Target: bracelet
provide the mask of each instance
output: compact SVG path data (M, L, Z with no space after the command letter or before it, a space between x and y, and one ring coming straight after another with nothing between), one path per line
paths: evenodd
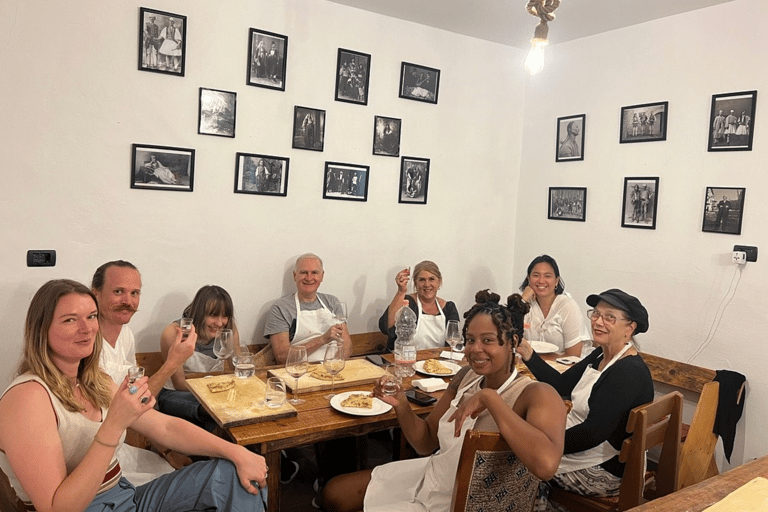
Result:
M98 435L94 435L93 440L97 443L107 447L113 448L117 448L119 444L120 443L110 444L106 443L99 439Z

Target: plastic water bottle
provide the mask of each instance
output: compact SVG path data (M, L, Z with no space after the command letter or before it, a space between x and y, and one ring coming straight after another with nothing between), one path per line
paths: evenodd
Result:
M402 377L411 377L415 372L413 365L416 360L416 348L413 342L413 338L416 330L416 315L408 305L408 301L403 299L403 304L396 314L395 319L395 328L397 336L395 341L394 360Z

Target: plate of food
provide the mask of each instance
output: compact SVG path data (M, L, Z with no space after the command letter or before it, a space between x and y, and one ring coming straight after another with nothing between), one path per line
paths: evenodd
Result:
M425 375L441 377L449 377L454 375L461 369L461 365L455 363L450 361L443 361L435 359L428 359L423 361L417 361L414 365L414 369L420 373Z
M377 398L372 397L369 390L358 390L339 393L333 396L330 401L330 405L338 411L352 415L365 416L373 416L386 413L393 407Z
M542 341L529 341L530 344L535 351L540 354L553 353L558 352L558 347L554 344Z

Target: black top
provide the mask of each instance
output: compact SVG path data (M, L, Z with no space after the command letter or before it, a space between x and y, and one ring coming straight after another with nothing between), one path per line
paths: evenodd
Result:
M564 450L565 454L580 452L594 447L607 440L615 449L620 450L624 440L630 436L626 431L629 414L633 408L653 401L654 397L653 381L649 370L641 356L633 355L618 360L602 373L593 387L588 401L589 413L583 422L566 429ZM561 374L546 362L535 352L526 364L537 380L548 383L554 387L561 396L568 399L588 366L596 369L603 357L602 348L597 348L578 363ZM625 465L619 462L618 455L600 465L612 474L622 477Z
M379 327L381 332L388 335L387 345L389 350L392 351L397 337L394 324L391 328L388 328L388 306L379 320ZM447 301L445 307L442 308L445 318L446 325L449 320L454 320L459 321L459 314L455 305L452 301ZM409 295L406 295L409 307L415 312L417 321L418 321L419 313L416 299Z

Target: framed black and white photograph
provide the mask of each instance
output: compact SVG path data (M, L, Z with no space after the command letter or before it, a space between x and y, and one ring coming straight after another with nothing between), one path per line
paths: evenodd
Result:
M712 99L709 126L709 136L708 151L712 152L723 151L752 151L757 91L745 91L733 93L712 95Z
M659 102L623 107L621 108L620 129L620 143L627 143L661 141L666 140L668 113L668 102Z
M659 177L625 177L624 182L622 209L622 227L649 229L656 229Z
M211 135L234 138L235 134L236 108L236 100L237 94L233 92L210 89L201 87L199 90L198 134Z
M332 199L358 201L367 201L369 177L369 166L336 162L326 162L325 167L323 193L323 199Z
M430 159L424 158L402 156L399 186L398 203L426 204L429 178Z
M289 158L268 155L237 152L236 157L235 182L234 193L241 193L262 195L287 196L287 189L289 166Z
M132 144L131 188L184 191L189 192L193 191L194 165L195 149L164 146Z
M550 187L548 201L548 219L584 222L586 217L586 199L587 191L586 187Z
M419 101L437 104L438 98L440 75L440 70L412 63L402 62L401 69L399 97Z
M293 133L293 142L292 147L296 149L303 149L323 152L324 144L324 133L326 113L324 110L295 106L294 110Z
M339 48L338 52L336 72L336 91L335 100L338 101L367 105L370 79L370 66L371 56L367 54L345 49Z
M288 47L288 37L283 35L253 28L249 29L249 41L247 75L246 85L261 87L285 91L286 81L286 67Z
M374 116L373 153L373 155L377 155L395 157L399 156L401 128L402 119L379 116Z
M702 231L707 232L733 234L737 235L741 234L744 204L746 188L718 187L706 187L703 216Z
M585 114L557 118L556 162L584 160L584 146Z
M139 21L139 46L138 69L144 71L184 76L185 70L187 20L186 16L141 7Z

